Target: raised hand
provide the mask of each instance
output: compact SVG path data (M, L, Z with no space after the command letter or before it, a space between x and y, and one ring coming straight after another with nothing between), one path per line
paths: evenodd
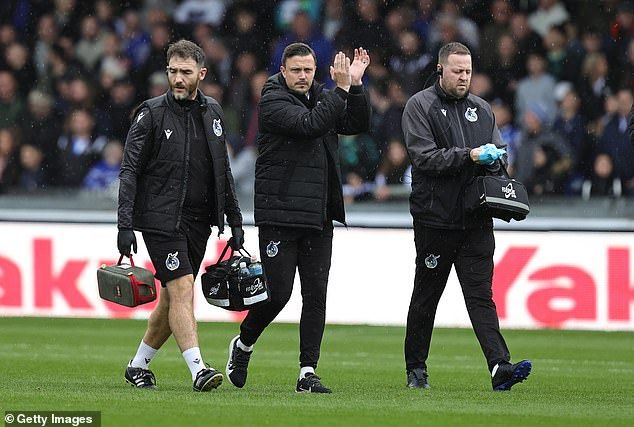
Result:
M354 49L354 58L352 63L350 67L351 81L351 85L362 85L362 78L366 69L370 63L370 57L367 51L361 47Z
M333 64L330 68L331 77L337 86L346 91L348 91L351 85L350 63L350 59L346 57L344 53L340 52L335 55Z

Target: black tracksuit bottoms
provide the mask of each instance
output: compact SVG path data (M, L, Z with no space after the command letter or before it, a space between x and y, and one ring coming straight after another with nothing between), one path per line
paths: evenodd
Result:
M299 274L303 302L300 323L300 367L308 366L317 367L325 324L326 302L326 293L331 260L332 249L333 227L330 222L322 231L314 229L271 226L259 226L260 253L271 294L270 302L249 311L240 328L240 339L246 345L253 345L267 326L274 320L290 299L297 269Z
M509 350L500 332L496 308L492 298L493 257L495 246L493 229L488 227L457 230L434 229L414 220L414 231L416 250L416 265L414 286L408 314L405 344L406 369L426 368L436 310L453 265L456 270L472 325L486 359L490 372L497 363L510 360Z

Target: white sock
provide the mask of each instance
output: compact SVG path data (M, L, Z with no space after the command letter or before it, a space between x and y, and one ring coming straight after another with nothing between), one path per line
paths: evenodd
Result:
M202 358L199 347L195 347L188 349L181 353L186 362L191 373L193 381L195 379L198 372L206 367Z
M305 376L309 373L315 374L314 368L310 366L305 366L307 367L301 367L300 370L299 379L305 378Z
M156 354L158 350L151 347L146 344L142 340L139 346L136 354L130 363L130 367L136 367L146 369L148 369L149 365L151 361Z
M249 346L247 346L244 344L242 342L239 338L236 343L237 347L246 352L252 352L253 350L253 345Z

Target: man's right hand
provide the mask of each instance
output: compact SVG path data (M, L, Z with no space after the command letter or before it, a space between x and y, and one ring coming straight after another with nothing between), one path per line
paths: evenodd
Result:
M137 243L135 235L133 230L119 230L117 240L117 244L120 254L125 256L130 257L131 253L131 248L134 253L137 253Z
M497 160L501 158L506 152L504 149L499 149L493 144L490 143L473 149L470 152L470 157L472 161L478 164L487 165L493 164Z
M351 65L350 58L346 57L343 52L338 52L335 56L333 64L330 68L331 79L335 82L336 86L348 92L351 86L351 82L350 65Z

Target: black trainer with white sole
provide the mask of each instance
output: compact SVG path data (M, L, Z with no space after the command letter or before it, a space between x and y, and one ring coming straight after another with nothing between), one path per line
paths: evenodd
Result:
M193 390L197 392L204 392L212 390L218 388L222 384L223 378L223 374L212 368L205 368L198 372L193 384Z
M239 335L232 339L229 345L229 350L228 361L226 367L226 374L230 383L236 387L241 388L246 384L248 370L248 366L252 352L248 352L243 350L237 346L237 342L240 337Z
M320 377L313 373L307 373L304 378L298 379L296 387L296 393L332 393L331 389L328 388L321 383Z
M131 385L137 388L148 389L156 389L156 380L154 375L151 370L138 367L134 367L127 365L124 376L125 380Z

